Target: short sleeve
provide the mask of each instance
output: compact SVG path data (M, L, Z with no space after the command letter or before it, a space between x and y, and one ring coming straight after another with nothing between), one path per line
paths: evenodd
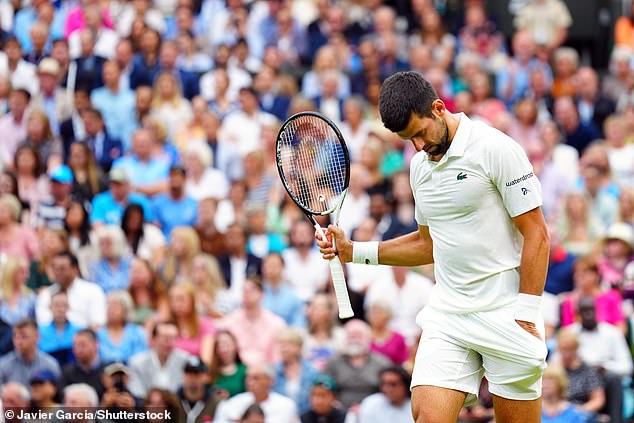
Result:
M557 2L556 11L553 16L557 17L558 24L560 28L569 28L572 24L572 20L571 16L567 7L562 1Z
M541 185L533 170L532 166L520 145L510 138L492 133L491 136L496 138L495 142L491 142L488 147L486 165L488 167L487 171L500 194L505 207L511 217L515 217L534 209L542 205Z
M421 158L420 154L418 154L413 156L410 163L410 184L413 197L414 195L415 205L415 219L418 225L423 226L428 226L427 219L423 215L421 209L416 202L416 182L421 164Z

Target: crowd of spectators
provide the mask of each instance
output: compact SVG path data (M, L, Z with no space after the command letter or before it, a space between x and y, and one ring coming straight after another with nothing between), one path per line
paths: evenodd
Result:
M352 159L350 189L341 214L341 227L358 241L388 239L417 229L407 167L415 149L382 127L377 109L381 81L398 70L416 70L429 80L449 109L488 123L511 136L524 148L543 187L543 210L551 231L551 255L544 307L550 366L544 377L543 420L548 422L623 421L634 414L632 383L634 263L634 9L614 22L609 69L594 69L587 56L566 45L572 16L562 0L514 1L514 33L505 37L484 0L466 0L454 11L453 2L426 0L64 0L1 0L0 7L0 395L2 406L52 410L60 406L100 406L115 410L167 408L187 422L346 423L410 422L409 378L420 334L415 318L433 290L433 270L348 265L346 270L356 318L346 322L337 321L328 268L315 246L312 227L286 195L278 179L274 156L276 134L283 120L298 111L318 110L340 125ZM478 405L461 410L461 422L486 422L494 418L485 380Z

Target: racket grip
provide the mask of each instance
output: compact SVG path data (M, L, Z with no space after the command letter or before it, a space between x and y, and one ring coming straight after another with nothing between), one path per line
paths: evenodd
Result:
M329 261L330 268L338 306L339 314L339 318L343 319L353 317L354 313L352 309L346 284L342 265L340 261L336 258Z
M328 260L330 267L336 299L338 304L339 318L342 319L353 317L354 315L350 301L342 265L338 258ZM320 234L323 240L326 241L326 237L323 229L319 224L315 223L315 228ZM334 237L333 239L333 246L334 244Z

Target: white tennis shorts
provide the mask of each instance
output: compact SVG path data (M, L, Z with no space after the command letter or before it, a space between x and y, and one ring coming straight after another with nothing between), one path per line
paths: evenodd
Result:
M491 393L504 398L516 400L534 400L541 396L541 377L546 366L545 361L547 350L545 343L519 326L514 318L513 306L495 310L462 314L454 314L439 311L427 306L417 315L417 322L422 328L422 334L416 356L411 386L428 385L457 390L468 393L465 405L471 405L476 402L482 377L486 375ZM536 325L539 331L544 334L543 320Z

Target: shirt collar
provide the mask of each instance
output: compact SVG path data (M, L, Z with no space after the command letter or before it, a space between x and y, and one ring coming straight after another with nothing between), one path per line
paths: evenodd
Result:
M459 113L458 115L460 119L457 130L455 134L448 150L447 149L446 157L459 157L463 156L469 137L473 123L464 113Z

